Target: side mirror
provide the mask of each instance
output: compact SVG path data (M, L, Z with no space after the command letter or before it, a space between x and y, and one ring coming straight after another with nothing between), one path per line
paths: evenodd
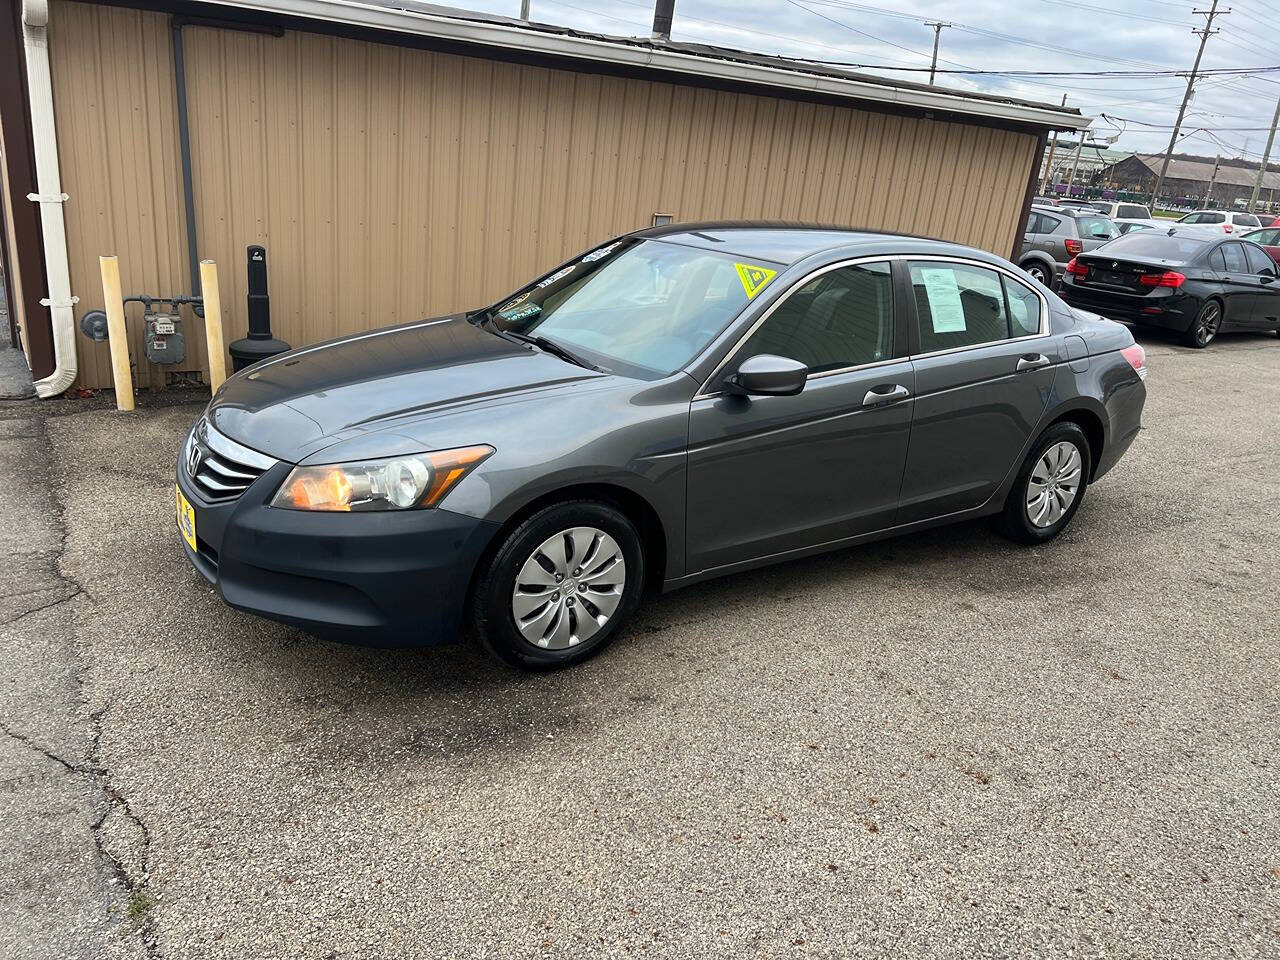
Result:
M802 391L807 381L808 369L806 365L795 360L774 355L760 354L749 358L740 365L737 371L726 380L726 384L735 392L748 395L796 395Z

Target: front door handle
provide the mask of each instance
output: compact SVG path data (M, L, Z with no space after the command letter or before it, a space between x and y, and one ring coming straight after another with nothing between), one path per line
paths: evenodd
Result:
M1043 368L1051 364L1051 360L1042 354L1026 354L1019 358L1015 369L1019 372L1023 372L1035 370Z
M910 392L906 387L899 384L880 384L868 391L863 398L863 407L871 407L885 405L900 401L910 396Z

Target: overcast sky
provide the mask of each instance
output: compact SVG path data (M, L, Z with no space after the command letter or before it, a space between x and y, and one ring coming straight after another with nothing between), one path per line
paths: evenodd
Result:
M949 20L955 25L942 31L939 67L1021 70L1113 71L1190 69L1199 39L1190 32L1204 23L1191 4L1165 0L975 0L962 4L946 0L716 0L677 0L673 39L809 58L927 68L934 32L922 20ZM941 76L938 84L1058 103L1066 92L1068 104L1095 118L1092 130L1096 136L1115 136L1117 148L1157 153L1165 149L1185 84L1185 77L1006 78ZM1260 77L1210 77L1200 81L1185 122L1178 152L1261 158L1280 88L1279 71ZM1216 18L1221 31L1209 39L1202 69L1280 66L1280 0L1230 0L1231 13ZM645 0L531 0L531 19L603 33L646 36L651 32L652 3ZM517 17L520 0L463 0L454 5ZM920 74L889 72L885 75L922 80Z

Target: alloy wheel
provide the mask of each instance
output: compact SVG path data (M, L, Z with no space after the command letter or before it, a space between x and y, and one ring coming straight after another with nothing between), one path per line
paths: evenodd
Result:
M1199 344L1206 345L1214 339L1218 331L1221 320L1221 312L1216 303L1209 303L1197 319L1196 339Z
M1028 518L1033 526L1043 529L1056 523L1064 516L1078 496L1082 477L1082 457L1076 445L1068 441L1059 441L1046 449L1036 463L1028 479L1025 504Z
M512 596L511 611L517 628L526 641L541 648L560 650L581 644L603 629L620 604L626 585L626 565L621 548L613 537L598 528L581 526L567 529L547 539L529 556L517 574Z

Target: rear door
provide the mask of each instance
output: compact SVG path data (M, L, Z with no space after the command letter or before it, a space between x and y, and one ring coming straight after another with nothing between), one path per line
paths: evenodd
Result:
M1062 356L1060 345L1048 333L1047 300L1011 274L981 262L947 258L907 260L912 315L912 351L916 377L915 409L897 523L906 523L938 517L981 506L994 494L1011 469L1016 467L1046 408Z
M1225 324L1237 327L1249 327L1253 325L1253 317L1261 285L1259 278L1251 273L1243 246L1239 241L1223 242L1212 254L1209 261L1222 281L1225 306L1223 319Z
M1253 306L1252 325L1256 328L1269 330L1274 328L1280 320L1280 290L1277 290L1277 271L1274 263L1266 251L1252 243L1242 243L1250 271L1257 279L1258 287Z

